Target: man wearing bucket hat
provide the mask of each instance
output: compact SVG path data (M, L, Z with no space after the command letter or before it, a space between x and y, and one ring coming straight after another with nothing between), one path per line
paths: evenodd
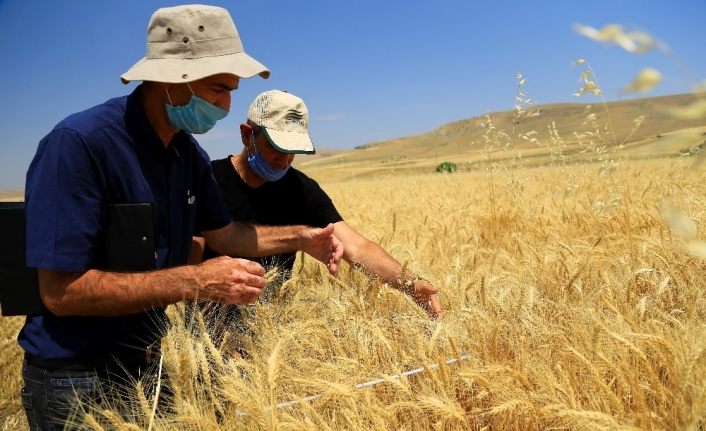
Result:
M85 397L93 402L125 393L112 383L139 377L156 368L161 338L167 330L165 306L184 300L200 298L228 304L255 302L265 284L264 269L256 262L223 256L196 266L185 265L193 231L200 230L210 247L227 256L256 256L302 250L325 263L334 274L342 253L341 243L332 235L334 227L312 228L304 226L266 227L232 223L212 174L208 157L191 134L205 132L229 112L231 91L236 89L240 79L258 75L267 79L269 70L245 53L236 28L227 10L198 4L159 9L154 13L148 27L147 55L120 77L123 82L144 81L128 96L116 98L62 120L41 142L27 173L25 204L27 224L27 266L38 268L39 290L45 313L28 316L17 340L24 350L22 399L31 429L63 429L76 399Z
M296 154L314 154L315 149L308 131L309 113L302 99L290 93L278 90L270 90L258 95L249 108L247 122L240 126L243 150L237 155L212 162L212 169L232 218L244 222L271 225L304 224L315 226L334 225L334 235L343 242L343 258L350 263L359 266L367 273L409 294L433 317L440 317L443 312L437 296L437 290L427 281L418 277L409 270L404 270L401 264L377 244L364 237L343 220L328 196L315 181L290 165ZM276 267L288 278L294 263L294 253L283 253L259 259L264 266ZM239 319L238 307L227 307L226 324L236 324ZM213 310L213 306L206 304L206 312L215 312L221 320L221 310ZM198 251L191 256L197 261L201 258ZM206 249L206 258L216 254Z

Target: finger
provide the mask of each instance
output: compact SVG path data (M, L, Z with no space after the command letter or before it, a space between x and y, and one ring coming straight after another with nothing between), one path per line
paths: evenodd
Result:
M336 271L340 263L340 258L337 258L333 252L329 256L328 260L326 263L327 266L332 273Z
M262 291L261 289L251 286L245 286L241 285L231 291L229 295L225 297L225 302L231 304L250 304L255 303L258 299Z
M235 287L235 291L240 295L248 300L248 304L254 302L262 295L264 285L261 286L259 283L253 284L247 283Z
M439 300L437 295L435 294L430 296L430 300L429 302L432 313L432 317L438 320L442 320L444 313L444 311Z
M429 282L422 280L418 280L414 285L414 291L415 295L420 296L420 297L434 295L438 293L438 288L433 287Z
M335 276L337 272L338 266L339 265L333 262L329 262L329 263L327 266L329 273L333 276Z
M333 236L332 237L332 259L334 259L336 263L340 262L341 259L343 255L344 248L343 244L337 237Z
M245 286L261 290L267 285L267 281L264 277L252 274L248 274L243 277L243 282Z
M234 265L250 274L258 275L259 276L263 276L266 272L264 268L258 263L254 261L246 259L238 258L231 258Z
M319 233L320 235L325 236L332 235L334 231L334 225L331 223L329 223L326 227L322 228L320 232Z

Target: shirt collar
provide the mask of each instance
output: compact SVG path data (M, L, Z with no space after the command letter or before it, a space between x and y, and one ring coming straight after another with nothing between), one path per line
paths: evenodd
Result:
M136 145L140 145L158 154L163 154L166 152L174 154L178 157L188 140L188 136L184 131L179 131L173 138L169 146L165 148L161 140L148 119L142 107L140 94L142 90L142 85L138 85L132 93L127 96L125 118L127 130Z

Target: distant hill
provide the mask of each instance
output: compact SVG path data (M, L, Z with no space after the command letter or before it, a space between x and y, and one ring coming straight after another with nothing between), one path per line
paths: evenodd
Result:
M445 160L470 166L489 157L510 157L502 154L503 147L506 151L511 147L527 159L542 163L552 154L562 151L566 154L584 151L591 145L603 147L601 151L611 151L613 146L620 145L637 157L635 146L640 146L639 154L644 157L679 153L682 145L698 145L704 138L692 138L691 142L669 139L675 132L689 130L691 136L702 136L706 129L705 120L680 120L669 115L669 109L686 106L698 99L695 94L682 94L606 103L549 104L533 107L534 116L518 115L513 110L489 114L449 123L423 134L362 145L353 150L336 153L328 157L301 161L299 167L316 178L343 179L353 176L381 175L402 170L433 172L434 166ZM492 119L494 139L492 146L484 136L488 134L488 118ZM658 141L661 145L647 145ZM502 138L500 132L508 137Z
M24 189L0 189L0 202L22 201L24 198Z
M295 157L293 164L295 166L299 165L306 162L310 162L337 155L348 150L324 148L316 147L316 153L312 155L302 155Z

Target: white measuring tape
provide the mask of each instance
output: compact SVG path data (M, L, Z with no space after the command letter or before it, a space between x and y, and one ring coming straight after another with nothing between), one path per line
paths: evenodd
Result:
M372 387L390 380L399 380L402 376L406 377L423 372L427 369L439 369L440 363L430 364L427 368L422 367L402 372L400 375L392 375L387 378L375 379L367 382L356 384L354 389L360 389ZM276 404L274 408L279 409L291 407L300 404L310 402L323 397L322 393L319 394L311 395L298 400L292 400ZM451 365L457 362L470 359L469 355L464 353L457 358L452 358L444 361L444 364ZM247 416L247 413L237 410L235 415L242 416ZM265 407L265 411L271 410L272 406Z

